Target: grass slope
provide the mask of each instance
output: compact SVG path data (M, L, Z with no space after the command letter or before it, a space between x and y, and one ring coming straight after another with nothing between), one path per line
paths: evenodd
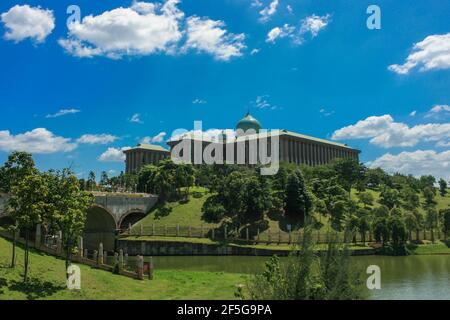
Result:
M202 225L206 228L212 228L217 226L217 224L209 224L202 220L202 207L204 203L209 196L206 189L202 188L192 188L191 192L198 191L204 193L203 197L199 198L190 197L189 202L185 203L175 202L169 203L169 207L171 207L172 211L168 216L157 219L155 216L155 210L151 211L146 217L133 226L133 229L137 231L141 224L146 228L151 228L153 223L156 227L160 227L169 226L174 227L178 225L182 226L201 227ZM266 219L272 233L277 233L280 228L285 230L285 221L275 219L267 216ZM436 196L436 201L438 202L437 209L450 208L450 193L443 197L438 194ZM379 191L370 190L366 190L374 195L374 206L379 206L378 202L380 195ZM318 217L323 224L323 229L325 233L329 228L329 224L326 217ZM352 190L351 196L353 200L358 200L356 190ZM424 200L421 195L420 200L422 204Z
M30 252L30 281L27 285L22 284L23 261L23 250L18 248L17 265L15 269L9 268L11 249L11 243L0 237L0 300L48 299L55 300L146 300L161 299L165 300L190 299L234 299L236 284L245 282L243 275L227 273L170 271L155 271L155 280L135 280L100 270L81 265L81 291L76 291L67 290L65 286L65 268L63 260L34 251Z

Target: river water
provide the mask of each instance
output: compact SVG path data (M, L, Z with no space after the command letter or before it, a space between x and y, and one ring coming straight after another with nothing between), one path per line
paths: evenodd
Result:
M369 298L374 299L392 300L413 299L443 299L450 300L450 255L425 255L421 256L396 257L374 256L351 257L360 269L365 271L368 266L373 265L379 266L381 270L381 290L369 290ZM153 258L155 268L161 270L179 270L223 272L252 274L262 270L267 257L241 256L180 256L174 257L162 256Z

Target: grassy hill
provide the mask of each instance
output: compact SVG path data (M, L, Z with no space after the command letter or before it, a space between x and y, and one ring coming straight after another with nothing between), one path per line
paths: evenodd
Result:
M172 211L168 216L157 218L155 209L150 212L146 217L133 226L133 229L137 231L141 225L146 229L151 228L153 224L157 227L162 227L166 226L173 227L177 225L184 226L199 227L203 225L206 228L213 228L217 226L217 224L209 224L202 220L202 207L209 195L206 189L202 188L194 188L190 193L199 192L203 193L203 197L197 198L191 196L187 203L177 202L172 202L168 204ZM281 229L285 229L285 225L287 222L275 217L270 216L266 216L271 232L276 233ZM437 193L436 200L438 202L437 209L450 208L450 191L444 198ZM380 192L372 190L366 190L374 195L374 206L379 206L378 201L380 197ZM317 218L324 224L323 230L328 229L329 225L326 217L321 216ZM357 200L357 191L353 189L351 195L354 200ZM421 203L423 202L423 198L421 195L420 198Z
M81 291L72 291L65 288L65 265L63 260L34 251L30 252L30 281L26 285L22 283L23 261L23 250L19 247L17 255L18 264L14 270L9 267L11 251L11 243L0 237L0 300L48 299L58 300L144 300L161 299L165 300L188 299L234 299L236 284L245 282L244 276L238 274L209 272L161 271L156 270L154 280L135 280L100 270L81 265Z

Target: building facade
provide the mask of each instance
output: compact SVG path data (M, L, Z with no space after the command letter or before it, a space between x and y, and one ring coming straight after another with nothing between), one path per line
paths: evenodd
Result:
M148 164L157 164L162 160L170 157L170 151L162 147L157 145L145 144L139 144L135 147L124 151L126 158L125 162L126 166L126 173L128 174L137 173L144 166Z
M186 162L197 164L204 163L204 154L209 154L213 157L222 158L223 162L218 163L259 164L260 148L264 147L263 153L270 157L274 153L272 139L277 138L278 152L274 154L280 162L292 163L313 166L326 164L337 158L348 158L358 160L360 151L343 144L284 130L280 130L266 134L261 131L262 127L258 120L248 113L245 117L238 122L236 126L235 136L230 138L224 134L215 140L208 140L203 137L199 138L189 134L167 142L170 147L170 151L156 145L139 145L135 148L125 151L126 159L126 173L137 173L141 167L147 164L155 164L164 159L170 157L172 152Z

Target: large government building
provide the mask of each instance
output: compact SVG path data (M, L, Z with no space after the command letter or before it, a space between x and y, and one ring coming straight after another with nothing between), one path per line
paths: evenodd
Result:
M224 134L217 140L200 137L200 139L191 133L178 137L167 142L171 150L156 145L140 144L134 148L124 151L126 158L126 173L135 173L139 171L141 167L147 164L155 164L162 160L171 156L171 151L180 146L180 142L189 147L180 154L186 161L186 157L191 163L197 163L194 154L195 146L196 141L200 144L201 151L212 147L216 148L212 155L219 149L225 159L231 153L230 157L235 163L256 164L254 158L249 153L251 147L261 148L261 141L264 141L263 145L267 143L266 152L269 157L272 153L272 139L276 136L279 148L278 152L279 162L284 162L309 165L314 166L328 163L334 159L339 158L347 158L358 159L360 151L352 148L347 145L284 130L279 130L274 133L264 133L260 122L248 113L245 117L238 122L236 126L236 135L231 137ZM245 153L241 155L239 153L240 145L244 146ZM188 149L189 155L182 153Z

